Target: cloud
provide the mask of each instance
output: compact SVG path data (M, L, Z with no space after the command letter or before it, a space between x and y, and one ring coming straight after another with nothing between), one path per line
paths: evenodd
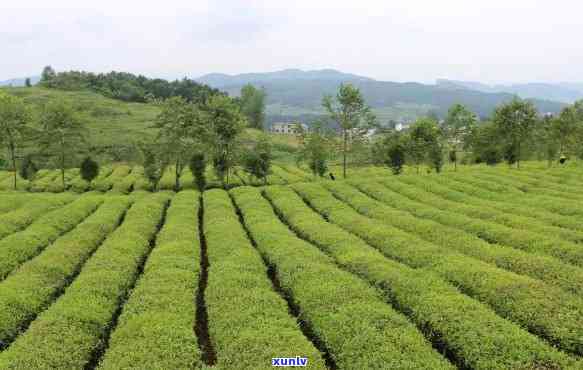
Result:
M167 0L163 2L106 0L99 2L21 0L0 3L0 80L39 73L45 64L52 64L57 70L80 69L95 71L123 70L155 76L168 77L196 76L211 72L235 73L274 70L285 68L334 68L386 80L430 82L440 77L491 82L575 80L583 74L583 51L574 40L583 30L579 17L583 10L583 4L566 0L545 1L537 0L495 0L483 1L445 0L438 2L426 0L391 1L371 0L297 0L289 2L260 0Z

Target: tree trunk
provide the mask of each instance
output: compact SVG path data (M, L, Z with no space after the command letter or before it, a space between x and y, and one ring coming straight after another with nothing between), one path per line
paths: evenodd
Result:
M14 190L17 190L17 172L15 148L14 143L10 143L10 153L12 162L13 172L13 184Z
M520 165L521 151L521 146L520 142L518 142L518 146L517 161L517 169L520 169Z
M65 178L65 144L64 139L65 138L61 137L61 174L63 193L66 189Z
M177 193L180 189L179 171L180 161L178 158L175 165L175 190Z
M226 171L226 187L228 190L229 182L229 178L231 166L229 152L229 146L227 143L225 155Z
M457 152L456 152L454 160L454 172L457 172Z
M344 130L343 150L343 178L346 179L347 156L347 148L348 134L347 130Z

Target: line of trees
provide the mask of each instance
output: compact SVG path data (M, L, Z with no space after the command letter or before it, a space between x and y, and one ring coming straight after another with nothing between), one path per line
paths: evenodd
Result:
M456 170L460 160L465 164L477 163L496 164L504 161L519 168L521 160L528 159L548 160L550 164L557 159L574 157L583 159L583 100L567 107L557 116L540 114L531 102L516 98L497 107L490 119L480 121L477 115L461 104L452 105L445 118L440 120L434 113L420 118L403 131L397 131L395 125L380 127L357 87L348 84L340 86L336 97L325 96L322 104L327 114L327 120L319 120L312 124L313 130L305 132L299 124L297 130L300 143L298 162L305 162L315 175L324 176L328 167L327 162L330 158L340 156L344 178L350 164L367 164L386 165L396 174L400 174L405 164L410 164L420 173L423 164L433 171L440 172L448 160ZM372 129L378 133L371 139Z
M583 100L568 106L558 116L540 115L530 102L516 99L499 106L489 120L479 121L478 116L459 103L452 106L443 121L435 116L422 117L404 131L397 131L394 126L382 128L357 87L343 83L335 96L325 96L321 102L327 116L313 124L310 130L304 130L302 125L297 126L299 145L297 161L306 163L315 176L325 176L330 159L340 157L343 177L347 177L347 167L352 164L375 164L389 166L395 175L401 173L405 164L413 165L419 174L423 165L439 173L448 159L456 170L458 162L495 164L504 161L519 168L521 161L528 158L545 159L551 163L558 158L583 157ZM229 186L234 167L239 166L253 178L264 183L271 172L272 144L265 135L252 144L243 142L242 133L246 127L264 128L266 92L249 85L242 88L240 97L234 98L216 91L196 98L178 95L150 101L159 105L161 110L154 123L158 133L154 141L136 144L142 156L145 175L155 187L169 166L175 171L175 189L181 188L180 177L187 167L192 171L195 184L202 191L206 186L205 170L210 166L225 187ZM21 98L0 91L0 143L7 152L8 164L14 172L14 188L17 181L17 171L25 178L32 178L37 167L30 153L21 153L26 142L33 142L36 156L52 162L61 172L62 186L66 188L65 169L72 167L86 168L84 177L90 181L93 173L98 173L86 151L86 129L70 101L58 99L48 102L40 112L33 112ZM48 67L43 72L43 84L58 80L58 74ZM81 167L75 163L80 155L86 158ZM74 76L73 71L61 76ZM377 135L370 136L373 129Z
M270 171L272 154L270 141L264 135L254 147L240 143L241 135L245 127L263 129L265 118L265 92L250 85L244 87L239 98L230 98L227 94L189 80L169 82L162 80L151 80L144 77L125 73L94 74L85 72L56 72L49 66L42 71L40 86L58 89L91 89L115 98L132 101L147 101L160 106L161 110L153 125L159 130L154 142L136 143L137 150L141 153L145 175L155 188L168 167L173 166L176 179L175 188L180 189L180 176L185 168L190 168L195 178L195 185L202 190L206 187L205 171L207 164L211 165L220 181L227 187L234 166L239 165L252 177L265 183ZM61 99L51 100L36 113L20 98L0 91L0 143L8 153L9 165L14 173L14 188L17 188L18 172L24 179L33 179L37 166L31 158L42 158L42 161L60 169L63 189L67 188L65 172L67 168L80 167L82 177L90 182L99 173L99 166L88 155L87 134L84 123L69 100ZM139 94L132 97L123 93L138 88ZM24 156L24 146L36 148ZM75 162L81 155L86 157L80 165Z
M62 184L65 189L65 171L70 165L69 161L72 153L76 153L85 148L84 141L84 129L83 124L72 105L67 100L55 100L46 104L38 117L22 99L0 91L0 144L7 150L10 166L13 172L13 183L15 190L17 186L17 175L19 171L18 162L22 154L22 150L26 142L34 142L37 154L46 160L52 159L61 172ZM36 171L36 166L32 161L32 156L30 152L24 157L20 171L21 176L27 179L32 178Z
M241 101L222 94L215 94L204 102L191 101L179 96L166 99L159 103L161 110L154 123L159 132L153 141L136 144L142 155L145 175L155 188L166 170L171 166L175 173L175 189L181 189L180 178L186 167L193 172L195 186L201 190L206 187L205 170L209 163L224 186L228 187L234 166L240 166L253 178L265 182L271 171L272 150L270 140L265 134L252 146L241 141L243 130L250 125L241 107ZM80 167L82 177L90 182L100 172L97 163L90 158L85 151L88 146L85 126L70 101L61 99L49 101L37 115L21 98L0 91L0 144L7 150L10 167L14 173L14 188L17 188L18 173L27 180L33 178L37 167L32 160L32 153L23 154L24 145L36 148L35 156L51 162L60 172L63 189L67 188L65 172L67 168ZM85 159L80 165L76 163L77 158L85 154Z
M175 97L165 100L161 105L162 110L156 119L155 126L159 132L154 143L141 143L140 148L143 153L145 174L155 188L167 166L173 166L175 173L175 190L181 189L180 178L187 166L192 172L195 186L202 191L206 186L205 170L209 164L224 187L229 187L230 179L235 166L241 166L250 176L262 181L266 184L270 169L272 158L271 144L267 136L261 136L255 145L249 146L241 142L241 135L246 127L250 126L249 120L241 110L241 101L221 94L210 97L206 103L190 102L181 97Z
M484 163L493 165L504 161L519 168L522 160L532 158L540 160L545 158L550 164L561 158L565 160L571 157L583 158L583 100L567 107L557 116L541 115L529 101L515 99L499 106L489 120L478 122L477 116L462 105L453 105L444 120L440 121L424 118L417 121L407 130L403 132L390 131L374 145L380 160L391 167L394 173L400 173L404 163L409 162L418 168L423 162L438 173L441 169L444 157L448 158L456 170L460 151L464 152L464 163Z

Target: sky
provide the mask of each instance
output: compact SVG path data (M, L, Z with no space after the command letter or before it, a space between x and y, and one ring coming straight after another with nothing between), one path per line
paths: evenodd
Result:
M572 0L390 0L287 0L189 0L142 1L126 0L75 1L63 0L20 0L0 2L0 80L41 74L42 67L49 64L58 71L83 70L95 72L124 71L165 78L195 77L214 72L231 74L274 71L288 68L311 69L332 68L381 80L432 83L438 78L479 81L487 83L553 82L583 82L583 49L578 41L583 33L583 2Z

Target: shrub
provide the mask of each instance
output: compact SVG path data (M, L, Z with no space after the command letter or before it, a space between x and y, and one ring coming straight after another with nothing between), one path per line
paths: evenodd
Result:
M94 180L99 174L99 167L98 163L93 160L89 157L86 157L83 161L80 166L80 174L82 179L88 182L90 182Z
M30 155L26 155L20 167L19 173L22 178L28 180L32 180L35 176L38 170L32 159Z
M309 243L297 238L285 225L280 222L267 202L261 200L261 195L256 188L239 187L231 191L245 221L247 227L261 254L271 268L275 271L285 293L295 302L301 302L302 319L311 327L315 336L325 345L339 368L355 368L362 369L374 367L381 363L392 367L427 368L451 368L447 361L432 350L431 346L407 319L384 303L376 291L359 278L338 268L331 259Z
M166 195L161 194L142 198L129 210L123 225L116 230L88 261L83 267L79 275L58 300L36 318L25 333L17 337L10 347L4 351L0 357L0 368L59 368L64 369L83 368L88 365L94 353L98 353L104 337L124 297L135 282L141 262L145 260L150 250L150 240L154 237L168 199Z
M321 216L314 212L290 188L270 187L265 190L265 196L271 201L274 208L299 235L317 245L324 251L335 259L338 264L364 278L372 285L379 287L391 302L409 317L440 350L447 351L459 367L480 368L523 368L536 367L539 361L544 361L547 365L568 366L571 362L569 358L516 325L500 317L489 309L432 274L422 270L410 268L393 260L388 259L361 239L333 224L325 221Z

